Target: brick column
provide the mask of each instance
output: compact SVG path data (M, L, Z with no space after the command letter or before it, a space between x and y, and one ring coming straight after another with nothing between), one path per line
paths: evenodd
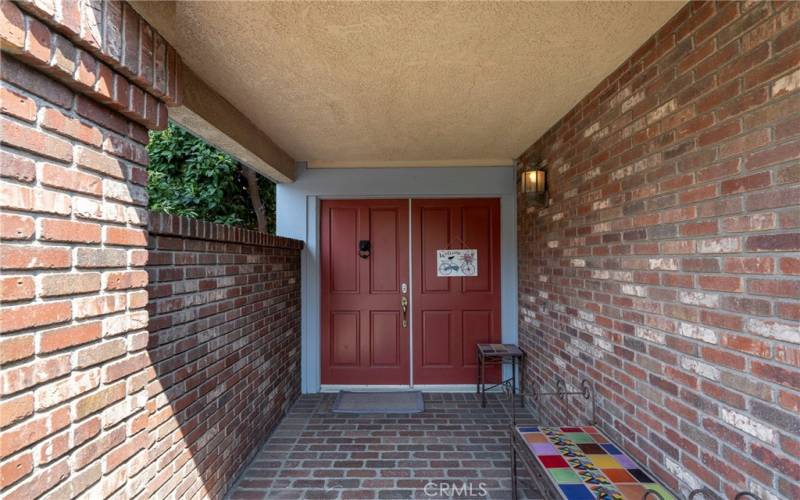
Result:
M0 223L2 279L0 321L0 394L0 488L5 498L71 498L83 493L90 498L118 497L131 498L141 495L159 465L150 463L147 447L151 439L148 427L147 385L155 376L148 354L147 273L146 149L147 129L166 126L166 102L176 102L176 55L124 2L65 1L1 3L0 40L3 48L0 131L1 148Z

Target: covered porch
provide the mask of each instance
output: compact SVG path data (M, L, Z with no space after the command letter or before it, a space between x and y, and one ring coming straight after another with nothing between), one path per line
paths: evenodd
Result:
M682 3L574 4L463 5L355 4L346 9L325 5L134 2L136 9L179 52L186 77L181 103L169 116L179 124L250 161L250 165L277 181L276 234L302 241L302 293L301 384L305 393L368 385L465 390L475 381L475 342L519 342L519 211L542 201L543 195L521 195L521 171L546 168L547 159L521 157L531 144L641 46L682 7ZM476 278L442 277L433 262L437 250L474 249L480 262ZM597 45L596 25L616 32ZM557 194L556 172L550 169L551 198ZM366 258L357 247L363 242L374 247ZM385 228L388 210L392 210L392 229ZM401 312L401 300L408 300L408 313ZM499 206L486 209L480 200Z
M800 498L800 4L796 2L348 3L36 0L2 3L2 256L0 483L3 498L507 498L510 494L509 402L495 392L484 409L474 395L477 343L515 343L526 355L518 374L528 388L518 422L577 424L569 403L533 401L533 391L580 391L585 379L596 397L596 427L678 498L703 488L707 498L733 498L743 490L763 500ZM273 235L147 210L147 131L163 129L172 120L277 183L277 232ZM332 393L342 390L423 390L426 410L410 416L332 414ZM522 478L522 498L546 498L540 479ZM487 374L494 383L512 374L507 367Z

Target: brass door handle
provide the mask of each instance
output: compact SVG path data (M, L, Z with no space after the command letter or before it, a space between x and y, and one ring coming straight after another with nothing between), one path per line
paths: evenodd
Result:
M403 317L402 324L403 322L403 328L407 328L407 317L408 301L407 297L403 296L402 295L401 301L401 305Z

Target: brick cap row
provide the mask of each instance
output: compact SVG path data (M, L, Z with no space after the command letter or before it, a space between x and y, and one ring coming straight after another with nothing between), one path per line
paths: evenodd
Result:
M145 64L138 64L135 72L128 69L113 57L103 52L97 43L89 43L85 37L69 36L72 30L52 15L48 16L32 2L22 3L3 2L0 11L0 44L5 55L12 55L27 64L63 83L77 92L84 94L150 129L162 129L166 127L168 114L166 103L176 103L177 87L177 74L180 64L175 50L167 50L162 42L159 52L163 60L154 59L152 50L145 51L150 57L140 57ZM64 0L71 8L88 8L86 4ZM147 78L141 78L142 71Z
M144 90L170 105L180 105L180 88L177 81L181 61L175 49L126 2L82 0L17 0L17 5L31 15L37 18L71 41L82 50L89 52L112 68L140 86Z
M268 234L256 231L184 217L161 213L149 212L148 230L150 234L206 240L280 248L296 249L301 250L304 246L303 241Z

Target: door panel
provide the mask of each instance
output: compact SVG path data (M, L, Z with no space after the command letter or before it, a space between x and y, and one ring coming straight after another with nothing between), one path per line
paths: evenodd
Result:
M463 235L461 239L465 242L469 242L469 247L478 249L479 263L480 265L480 256L492 256L491 240L492 228L492 207L482 206L468 206L463 208L462 213L461 226ZM479 272L478 276L462 279L460 284L464 293L475 292L492 293L492 272L483 273Z
M413 251L415 255L414 266L421 267L422 289L425 293L449 292L450 281L445 278L437 278L437 264L435 259L418 259L416 254L421 250L423 255L435 255L437 249L448 248L449 243L448 236L450 229L450 212L447 208L429 207L421 207L412 230L414 245Z
M500 205L498 199L442 199L438 200L414 199L412 203L413 332L414 366L413 372L414 384L453 384L476 383L476 367L475 344L479 342L500 342ZM474 248L478 250L478 277L437 277L436 249ZM488 381L499 381L500 369L494 368L487 370Z
M358 312L338 311L331 314L331 318L332 346L333 346L331 364L337 366L357 366L359 361L359 316Z
M400 293L400 284L397 266L398 252L407 253L407 245L402 248L398 248L398 215L396 209L373 209L370 213L370 231L372 250L369 261L370 271L370 288L373 293L385 292ZM405 234L407 234L407 226L404 226Z
M358 256L353 251L358 241L358 232L357 228L358 218L358 211L353 208L332 208L330 212L330 224L336 228L336 237L330 241L329 259L330 269L331 292L358 292Z
M395 311L378 311L372 313L371 329L372 335L371 355L373 366L396 367L400 365L400 335L398 335L402 328L400 315Z
M433 366L446 367L451 366L450 338L451 326L451 315L450 311L431 311L430 310L422 312L422 340L421 344L422 350L422 365L427 366Z
M409 371L409 330L402 327L401 296L401 283L408 283L408 200L327 200L321 202L321 302L322 384L408 384L410 380ZM361 240L371 241L369 258L360 258L358 245Z
M491 343L491 336L493 317L492 311L470 310L472 311L464 311L462 315L463 320L462 337L462 357L465 361L465 365L477 367L477 361L475 351L475 345L479 343Z

